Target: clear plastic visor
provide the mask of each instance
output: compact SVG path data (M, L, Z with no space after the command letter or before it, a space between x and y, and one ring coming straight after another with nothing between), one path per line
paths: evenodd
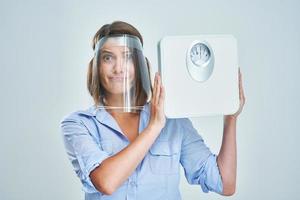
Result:
M149 70L142 50L142 46L138 37L124 34L125 35L117 35L102 37L97 43L95 47L95 58L93 64L93 75L98 73L100 80L100 104L97 108L109 110L116 112L139 112L146 103L150 101L151 90L151 86Z

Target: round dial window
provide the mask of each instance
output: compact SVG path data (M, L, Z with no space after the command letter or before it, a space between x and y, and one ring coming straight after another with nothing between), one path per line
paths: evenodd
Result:
M191 61L197 66L201 66L206 63L210 59L211 55L211 53L209 49L205 44L201 43L195 43L191 49L190 54Z

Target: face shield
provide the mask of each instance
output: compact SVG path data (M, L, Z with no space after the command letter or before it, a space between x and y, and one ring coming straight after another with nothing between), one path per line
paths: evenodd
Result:
M120 35L111 35L103 37L96 43L95 50L95 55L93 63L93 73L94 75L98 73L100 84L100 104L97 108L120 112L139 112L145 104L149 102L151 98L151 84L149 70L143 52L142 45L138 37L121 33Z

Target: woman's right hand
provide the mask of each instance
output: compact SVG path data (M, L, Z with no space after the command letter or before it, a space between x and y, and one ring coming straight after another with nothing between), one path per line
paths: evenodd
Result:
M166 121L164 110L165 90L162 84L161 79L161 78L158 72L156 72L154 81L154 85L152 98L150 103L151 109L151 114L150 118L149 125L150 126L160 131L165 125Z

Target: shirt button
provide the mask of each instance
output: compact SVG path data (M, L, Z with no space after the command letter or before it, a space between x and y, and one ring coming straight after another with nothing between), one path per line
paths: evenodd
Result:
M130 184L132 186L136 186L136 182L135 181L131 181Z

